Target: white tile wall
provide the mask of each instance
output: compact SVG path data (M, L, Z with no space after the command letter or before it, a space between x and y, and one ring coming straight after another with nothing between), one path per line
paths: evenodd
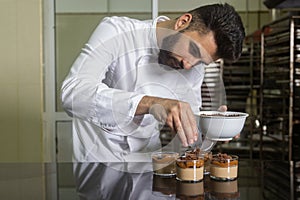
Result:
M56 11L57 13L64 12L105 12L107 11L107 7L108 5L107 0L64 0L57 0L56 3Z

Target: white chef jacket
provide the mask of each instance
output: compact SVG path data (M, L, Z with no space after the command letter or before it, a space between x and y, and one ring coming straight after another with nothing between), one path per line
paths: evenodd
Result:
M73 139L74 161L89 162L134 161L132 160L148 159L149 153L160 148L158 123L152 115L134 116L136 109L142 97L146 95L176 99L189 102L194 112L198 112L201 105L201 86L204 75L204 65L194 66L191 70L176 70L157 64L157 55L159 51L156 36L156 22L169 19L167 17L161 16L154 20L142 21L125 17L106 17L98 26L74 63L62 86L62 100L64 109L73 119Z

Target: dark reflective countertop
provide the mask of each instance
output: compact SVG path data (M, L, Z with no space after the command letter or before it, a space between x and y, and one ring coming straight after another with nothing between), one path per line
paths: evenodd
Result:
M154 199L237 199L245 200L278 199L297 199L294 194L297 194L293 180L294 174L290 167L290 162L280 161L266 161L241 159L239 162L238 177L235 181L215 181L210 178L209 175L205 175L203 181L192 183L180 182L174 177L161 177L153 174L152 169L152 163L47 163L0 163L0 199L53 199L66 200L70 199L74 200L79 199L95 200L108 199L135 199L139 200ZM73 192L70 196L70 191Z

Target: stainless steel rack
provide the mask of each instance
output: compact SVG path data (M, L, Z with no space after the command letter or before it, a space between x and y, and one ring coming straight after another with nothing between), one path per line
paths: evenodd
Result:
M250 48L247 43L244 48L241 56L238 62L230 64L225 63L224 68L223 78L225 87L226 89L226 97L228 108L231 110L244 112L246 111L248 106L247 103L247 98L249 97L250 91L250 84L251 80L250 73L251 69L249 68Z
M241 58L236 64L224 63L224 82L229 110L248 112L250 115L247 120L240 139L236 141L216 146L215 150L230 153L235 153L252 158L254 155L265 160L284 160L289 162L291 166L284 169L295 175L288 181L293 189L290 193L292 199L300 196L300 116L300 14L290 13L286 16L262 27L254 33L247 36Z
M260 116L263 127L263 133L260 138L261 144L261 157L269 157L264 148L272 148L275 154L271 154L272 158L277 157L278 159L291 160L299 160L299 145L300 133L300 83L300 58L300 16L289 15L285 17L264 26L262 30L261 44L261 86L260 95L261 99L260 106ZM263 140L264 136L268 138L269 142Z
M225 90L224 85L222 80L223 70L223 65L224 65L222 60L218 61L205 66L205 74L202 86L201 87L202 105L200 109L203 111L210 110L216 110L218 109L220 105L225 104Z
M299 167L300 153L300 76L300 16L290 14L287 16L264 26L262 30L261 41L261 71L260 114L263 130L260 139L260 158L282 159L290 161L290 171L295 175L291 177L290 182L295 189L291 199L299 198L299 178L298 178L300 166ZM264 149L269 148L273 150L272 154ZM264 137L268 138L270 142L265 142Z
M228 109L234 111L246 112L249 114L240 138L227 144L222 144L218 146L220 151L225 151L229 153L231 151L236 152L238 151L240 156L252 158L259 156L259 139L260 131L258 121L259 123L259 109L260 95L259 97L260 89L260 75L261 49L260 44L261 40L260 31L247 36L245 41L241 58L235 63L224 63L224 73L223 77L225 86Z

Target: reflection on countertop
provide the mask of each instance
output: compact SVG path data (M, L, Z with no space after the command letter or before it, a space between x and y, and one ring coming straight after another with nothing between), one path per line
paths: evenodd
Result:
M258 200L267 199L297 199L297 178L290 174L291 170L289 162L277 161L240 160L239 165L239 177L233 181L215 181L206 175L202 181L192 183L180 182L174 177L161 177L153 174L151 170L152 163L21 163L0 163L0 199L8 199L12 200L27 199L67 200L86 199L90 200L97 199L146 199L233 199L250 200L254 199Z

